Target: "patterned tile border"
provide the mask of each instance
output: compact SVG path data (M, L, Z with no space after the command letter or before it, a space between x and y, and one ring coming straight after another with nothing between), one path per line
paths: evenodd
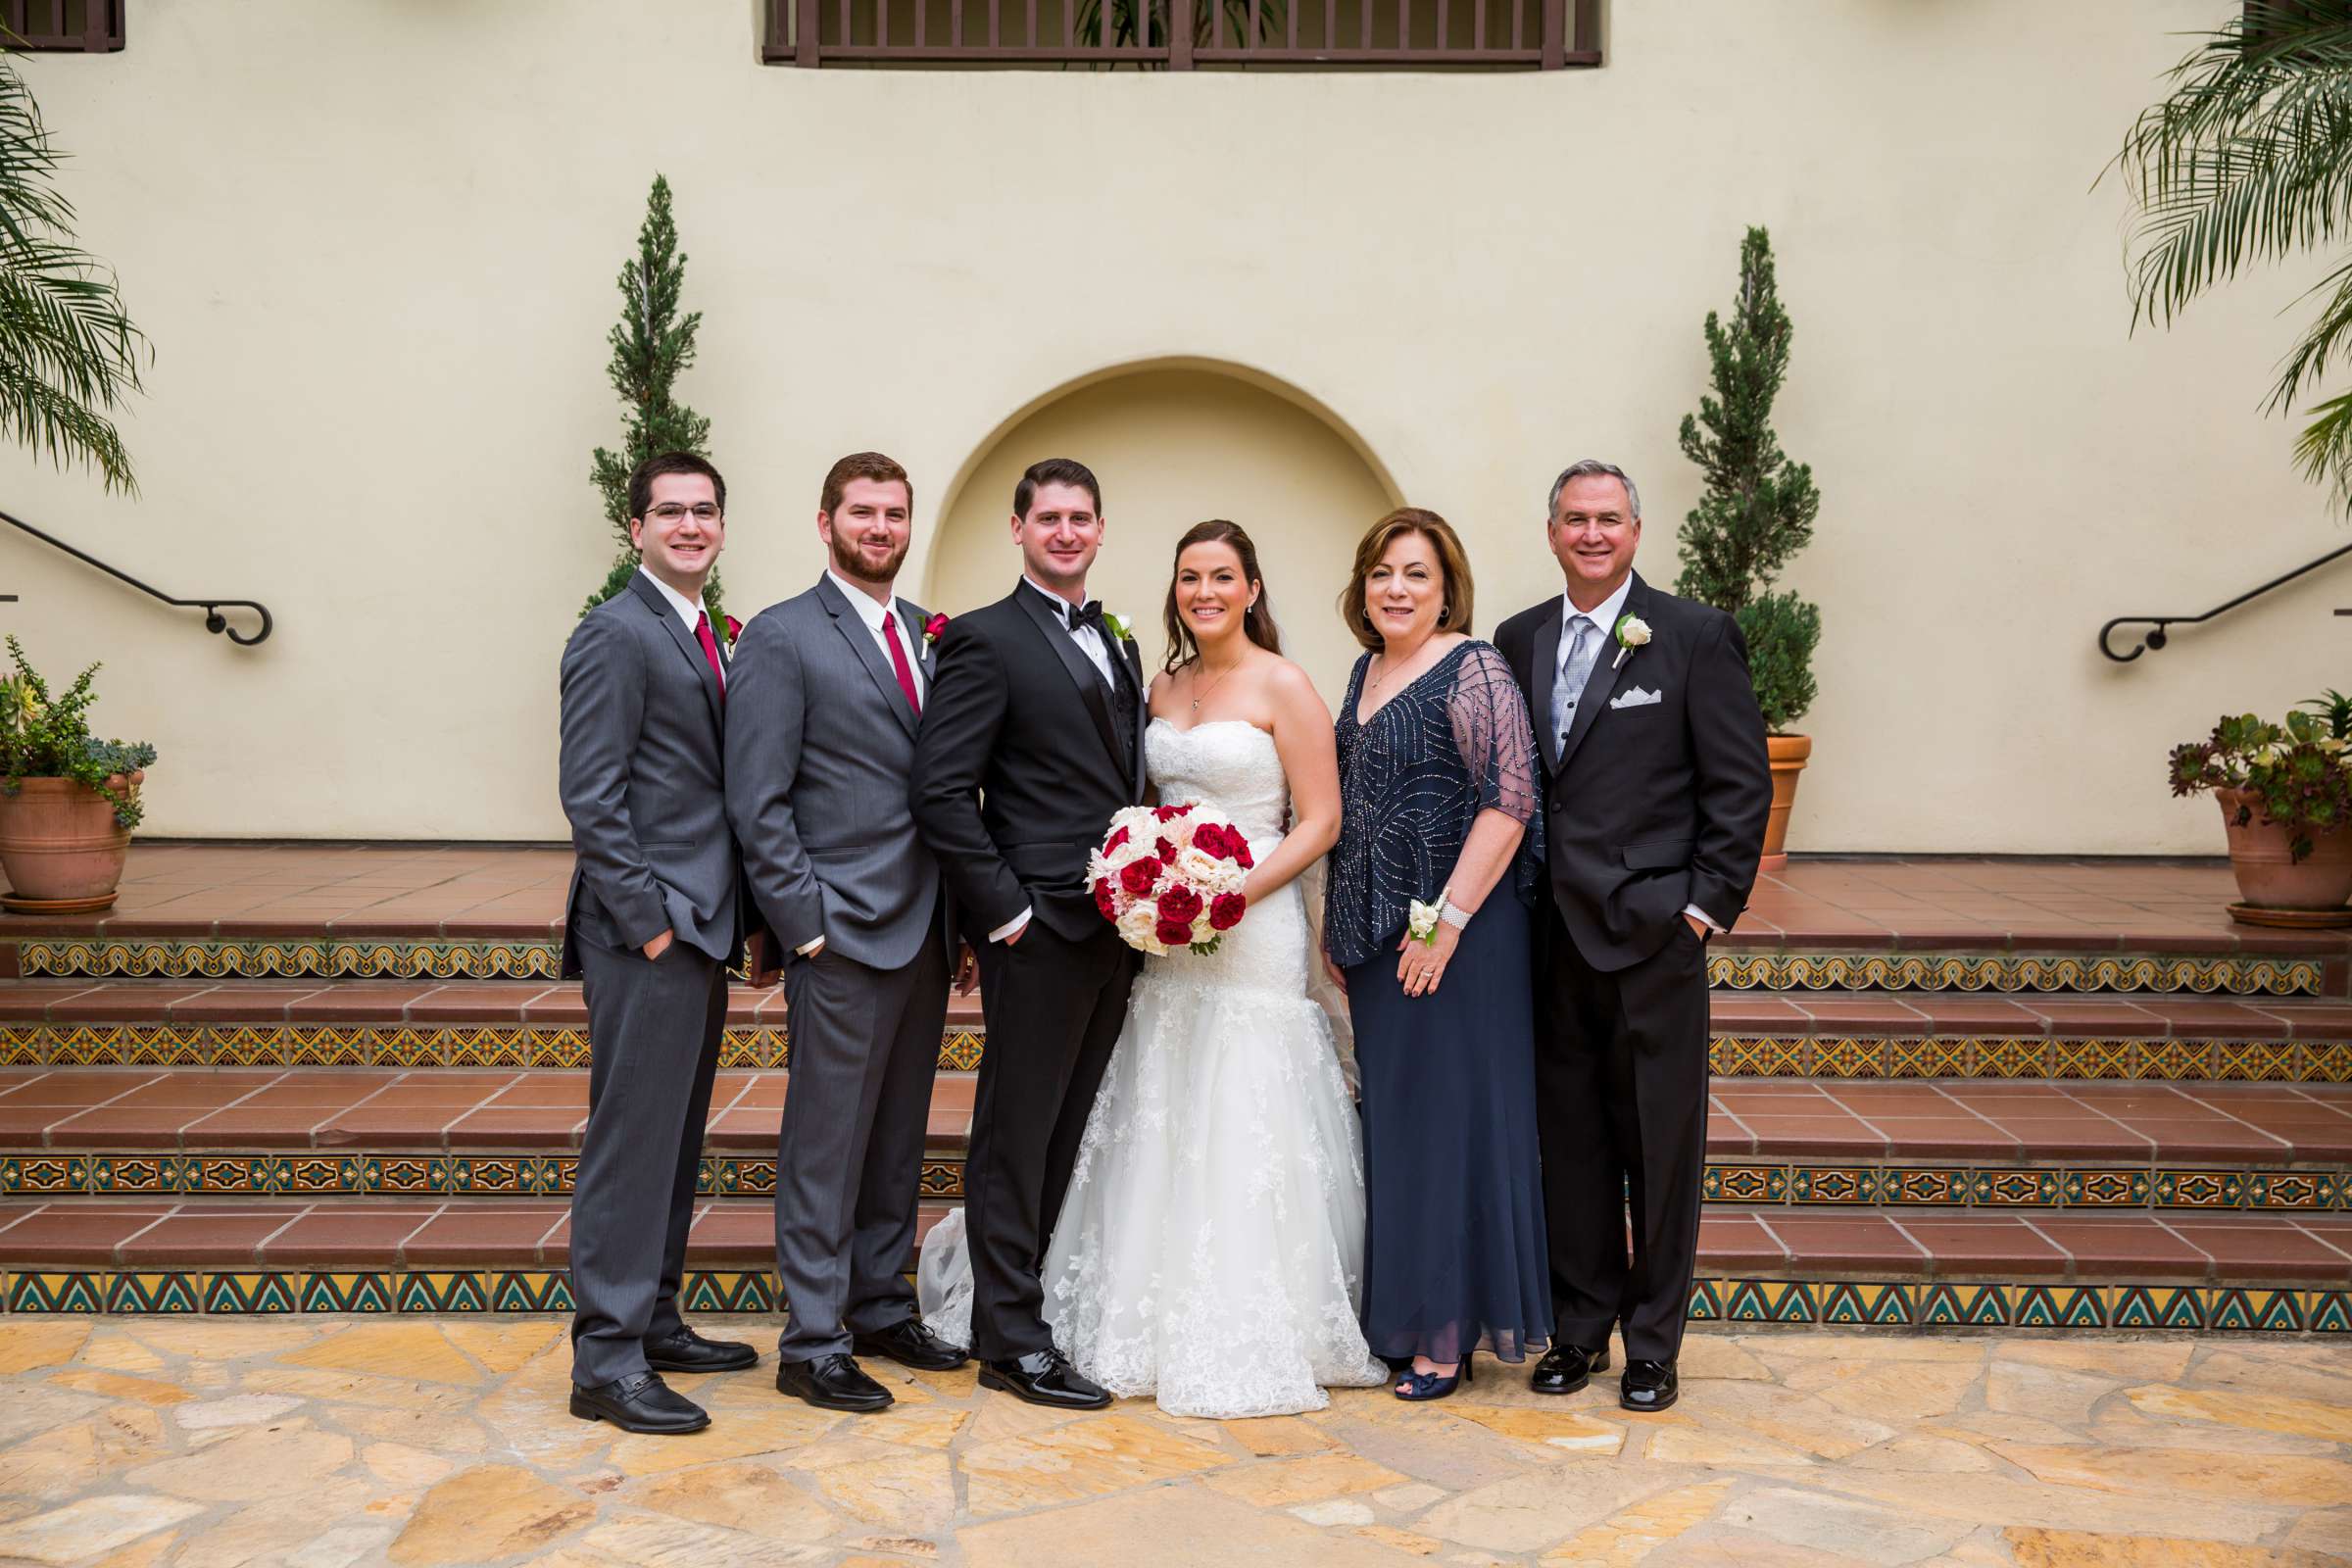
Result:
M0 1026L0 1066L586 1068L590 1061L587 1030L578 1026L225 1025L163 1024L28 1024ZM786 1066L789 1056L785 1031L777 1026L730 1026L722 1042L720 1066L729 1069L766 1069ZM951 1028L943 1033L938 1064L944 1070L976 1070L983 1048L979 1031Z
M548 941L267 940L27 939L17 943L18 972L22 977L162 978L381 978L447 979L559 978L561 946Z
M2288 1212L2352 1212L2352 1170L2230 1167L2159 1169L1970 1167L1710 1161L1702 1185L1706 1201L1726 1204L1838 1208L1973 1208L2126 1211L2167 1209ZM0 1197L324 1197L563 1198L573 1192L576 1156L530 1153L385 1152L231 1152L172 1154L0 1151ZM710 1196L762 1198L776 1190L773 1158L721 1153L703 1156L697 1191ZM962 1199L964 1166L960 1155L935 1154L922 1163L919 1192L927 1201Z
M2206 957L2155 955L2078 956L1788 953L1747 955L1728 952L1710 958L1710 982L1720 988L1768 991L1867 989L1982 992L2180 992L2259 995L2320 994L2324 985L2325 960L2235 956Z
M1710 981L1720 988L1762 991L1936 989L1972 992L2173 992L2270 995L2321 994L2326 962L2320 958L2115 955L1732 953L1710 959ZM338 939L298 940L27 939L16 943L19 975L27 977L557 979L562 949L555 941Z
M2109 1330L2167 1329L2331 1334L2352 1333L2352 1291L2162 1285L2072 1285L1921 1282L1835 1282L1704 1278L1695 1283L1689 1316L1693 1322L1781 1323L1828 1327L2081 1329Z
M2352 1291L2162 1285L2068 1285L1892 1281L1836 1282L1713 1278L1695 1282L1688 1317L1694 1322L1871 1328L2157 1329L2326 1334L2352 1334ZM22 1314L87 1313L192 1314L568 1312L573 1307L566 1274L556 1269L447 1272L171 1271L12 1272L0 1277L7 1311ZM683 1305L694 1313L774 1313L778 1291L772 1273L691 1270L684 1281Z
M2238 1081L2352 1083L2352 1042L2197 1039L2060 1038L1953 1035L1919 1036L1769 1036L1719 1034L1710 1042L1711 1071L1715 1076L1739 1078Z
M2247 1081L2352 1083L2352 1042L1934 1036L1835 1037L1718 1035L1711 1044L1711 1068L1716 1076L1762 1078ZM577 1026L28 1023L0 1025L0 1066L585 1068L590 1058L587 1031ZM790 1056L784 1028L769 1025L730 1026L721 1047L721 1067L739 1070L782 1067ZM979 1065L985 1036L976 1028L945 1030L937 1065L944 1071L973 1071Z

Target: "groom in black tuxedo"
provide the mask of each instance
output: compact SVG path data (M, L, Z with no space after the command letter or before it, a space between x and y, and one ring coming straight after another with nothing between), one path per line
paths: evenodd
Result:
M1676 1402L1678 1351L1695 1268L1709 1085L1708 943L1742 912L1757 873L1771 794L1765 736L1739 625L1724 612L1651 589L1632 568L1641 534L1639 491L1619 467L1587 460L1566 468L1552 487L1545 533L1565 577L1565 593L1505 620L1494 638L1524 691L1543 745L1550 889L1538 924L1538 1101L1556 1338L1530 1380L1537 1393L1572 1394L1606 1365L1610 1329L1622 1324L1627 1361L1619 1400L1630 1411L1661 1411Z
M936 858L978 954L987 1030L966 1166L965 1209L974 1286L972 1332L981 1384L1052 1407L1101 1408L1110 1397L1061 1357L1042 1317L1042 1251L1070 1181L1081 1134L1119 1031L1140 959L1095 906L1085 871L1115 811L1143 799L1145 688L1137 647L1084 591L1104 531L1099 484L1091 470L1069 459L1036 463L1018 481L1010 522L1024 575L1007 599L953 619L936 648L936 678L915 750L912 798L916 827Z

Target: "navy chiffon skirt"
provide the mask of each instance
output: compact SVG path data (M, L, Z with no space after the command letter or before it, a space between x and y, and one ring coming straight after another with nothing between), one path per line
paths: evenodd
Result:
M1514 1362L1544 1348L1552 1329L1536 1115L1529 913L1505 885L1497 888L1466 926L1438 992L1415 999L1402 994L1395 948L1346 971L1359 1071L1368 1200L1362 1321L1370 1350L1398 1364L1416 1354L1446 1364L1475 1349Z

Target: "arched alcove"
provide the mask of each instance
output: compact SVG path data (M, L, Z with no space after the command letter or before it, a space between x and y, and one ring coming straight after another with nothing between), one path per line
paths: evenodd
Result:
M1016 417L966 466L947 504L926 577L927 603L951 613L1001 598L1017 579L1021 562L1007 526L1013 490L1023 468L1044 457L1073 457L1093 467L1103 488L1106 539L1089 587L1106 606L1133 617L1148 669L1156 668L1165 647L1160 618L1176 541L1195 521L1221 516L1241 523L1253 538L1286 649L1336 704L1357 650L1333 610L1358 536L1394 503L1392 487L1347 435L1301 403L1235 373L1190 364L1149 366L1077 384Z

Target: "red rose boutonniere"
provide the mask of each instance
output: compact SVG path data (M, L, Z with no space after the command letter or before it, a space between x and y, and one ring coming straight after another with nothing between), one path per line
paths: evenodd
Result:
M949 617L943 613L934 613L925 624L923 632L923 640L926 648L933 646L944 633L949 624Z
M730 648L737 642L743 624L733 616L722 613L725 639Z

